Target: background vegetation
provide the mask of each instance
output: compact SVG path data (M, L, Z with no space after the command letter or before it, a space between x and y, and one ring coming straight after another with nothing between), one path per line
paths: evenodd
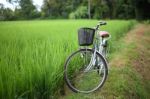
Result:
M68 20L46 20L44 21L22 21L4 22L0 22L0 98L3 99L46 99L51 98L55 96L59 93L63 93L64 91L63 68L65 60L72 52L78 49L77 29L81 27L94 27L98 20ZM127 31L135 24L135 21L121 21L116 20L112 21L108 21L108 26L101 28L111 33L112 37L110 44L116 44L114 48L112 45L111 53L119 51L119 45L117 42L120 38L124 36ZM59 28L58 26L59 23Z
M16 7L14 11L8 8L4 8L4 4L0 4L0 20L10 20L29 19L36 19L43 18L43 19L47 18L54 19L58 18L59 19L61 18L65 19L69 18L74 19L88 18L101 19L131 19L135 18L139 20L145 19L149 19L150 17L149 8L150 10L150 0L43 0L43 4L41 10L42 11L38 11L34 4L33 6L33 1L31 0L6 0L9 2L13 4L17 2L19 6Z

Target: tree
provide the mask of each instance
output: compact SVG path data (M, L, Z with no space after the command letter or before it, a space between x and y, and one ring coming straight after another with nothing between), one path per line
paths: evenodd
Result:
M54 17L57 18L62 16L63 18L62 14L64 13L62 13L65 8L64 4L65 4L67 0L63 0L63 2L60 0L44 0L44 3L42 7L42 12L44 13L45 17L52 17L50 18Z
M4 6L1 2L0 5L0 20L4 20L5 19L4 16Z
M102 15L102 11L101 6L102 8L101 3L102 5L101 0L92 0L91 5L91 16L94 18L100 19Z
M41 12L42 14L41 13L42 17L48 17L49 15L49 11L50 13L49 8L50 8L47 0L43 0L43 5L41 10L43 11Z
M112 19L113 18L126 19L130 19L134 18L139 19L150 19L150 15L149 11L150 7L150 0L43 0L43 4L41 14L43 18L47 17L52 18L87 18L87 14L89 18L98 18L96 19L108 18ZM33 4L32 0L7 0L7 1L12 3L13 5L13 2L18 2L20 6L20 8L16 9L14 13L16 17L20 16L23 18L27 19L39 17L36 15L39 15L36 10L35 6ZM1 12L1 13L5 13L2 9ZM7 9L8 11L6 12L12 12ZM86 11L88 12L85 12Z
M21 16L27 19L29 19L33 18L35 13L37 12L36 9L36 8L33 4L32 0L20 0L19 3L19 4L21 8Z
M0 3L0 20L14 20L15 19L13 11L9 8L4 8L4 5Z
M91 18L91 0L88 0L88 16L90 20Z
M82 6L81 4L82 0L63 0L63 3L62 0L44 0L43 2L42 11L42 15L45 17L49 17L54 18L52 17L57 18L68 18L69 14L73 12L78 9L79 5Z
M74 19L88 18L88 10L86 6L81 6L74 12L70 13L69 18Z
M150 0L133 0L132 4L134 5L135 9L136 19L140 20L145 19L150 19L150 15L149 11L150 7Z
M31 0L6 0L12 4L14 3L18 3L20 7L21 8L16 8L14 12L14 13L16 17L16 18L23 19L28 19L35 18L39 17L39 13L36 8L33 4L33 1Z

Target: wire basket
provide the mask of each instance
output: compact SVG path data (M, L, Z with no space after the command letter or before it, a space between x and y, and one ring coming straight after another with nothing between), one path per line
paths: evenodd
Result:
M80 46L88 46L93 44L94 35L95 33L95 29L89 28L80 28L78 31L78 41Z

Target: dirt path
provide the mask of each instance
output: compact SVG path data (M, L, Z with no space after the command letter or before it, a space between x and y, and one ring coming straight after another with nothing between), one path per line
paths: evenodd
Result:
M149 26L145 26L141 29L143 29L143 32L142 30L137 32L136 35L137 33L136 38L136 44L137 48L134 50L137 51L138 55L139 55L137 59L135 59L132 63L134 67L143 77L143 79L148 80L150 81L150 24Z
M139 69L135 67L138 67L142 61L147 62L144 64L150 65L150 57L149 59L150 51L150 45L149 47L150 41L150 25L145 25L141 24L139 25L138 25L125 36L125 38L123 38L123 42L124 42L126 47L118 53L112 61L111 59L110 65L119 66L119 67L123 65L121 64L125 64L125 60L127 60L123 57L122 56L125 54L125 56L128 52L129 50L128 46L129 48L129 46L134 48L131 49L134 50L137 54L138 52L139 59L138 57L139 61L137 61L137 59L133 61L133 65L137 70ZM121 58L121 56L123 59L119 59ZM128 58L130 58L129 56Z
M138 89L138 91L143 91L143 93L141 92L132 92L132 94L127 98L134 99L149 99L150 97L149 92L150 94L150 25L148 25L140 24L135 27L135 29L131 30L126 36L123 40L123 43L124 41L126 47L121 51L118 54L110 63L110 66L114 66L119 68L123 68L128 65L136 71L140 81L138 81L139 85L136 85L142 87L141 89ZM132 83L130 80L126 83ZM142 93L141 96L137 94ZM134 91L136 91L135 89Z
M150 25L145 25L141 24L137 26L136 26L134 30L133 30L126 34L128 35L123 39L126 45L126 46L132 45L130 46L135 48L132 48L132 52L134 51L137 56L138 57L133 57L129 55L127 58L129 58L132 65L135 69L138 72L142 75L143 75L144 80L145 79L150 80L150 75L149 77L150 73ZM117 57L111 61L110 65L116 66L120 66L119 67L123 65L124 64L126 64L126 58L125 60L123 56L118 55L118 57ZM125 53L126 54L130 52L128 48L129 47L127 47L123 49L124 50L119 53L121 54ZM119 58L123 57L122 58L122 59ZM132 56L132 53L131 54Z
M122 43L123 43L123 47L121 50L121 51L115 53L114 57L111 61L109 65L111 66L110 69L110 73L105 85L104 86L101 90L90 94L77 94L72 92L66 88L67 89L66 94L66 95L61 97L61 99L150 99L150 94L149 96L150 90L150 43L150 25L139 24L132 30L128 33L127 34L124 38L119 41Z

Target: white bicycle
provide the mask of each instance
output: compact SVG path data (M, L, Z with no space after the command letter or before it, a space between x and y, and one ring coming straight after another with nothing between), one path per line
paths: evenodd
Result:
M99 28L100 26L105 25L106 25L106 22L99 22L95 28L80 28L78 31L78 35L79 45L81 46L80 49L71 54L66 61L64 67L64 77L67 84L70 89L75 92L88 93L95 91L103 86L106 80L108 73L108 66L106 58L107 58L107 48L108 44L107 42L110 37L111 37L109 33L105 31L100 31ZM89 48L88 46L92 45L93 43L93 49Z

